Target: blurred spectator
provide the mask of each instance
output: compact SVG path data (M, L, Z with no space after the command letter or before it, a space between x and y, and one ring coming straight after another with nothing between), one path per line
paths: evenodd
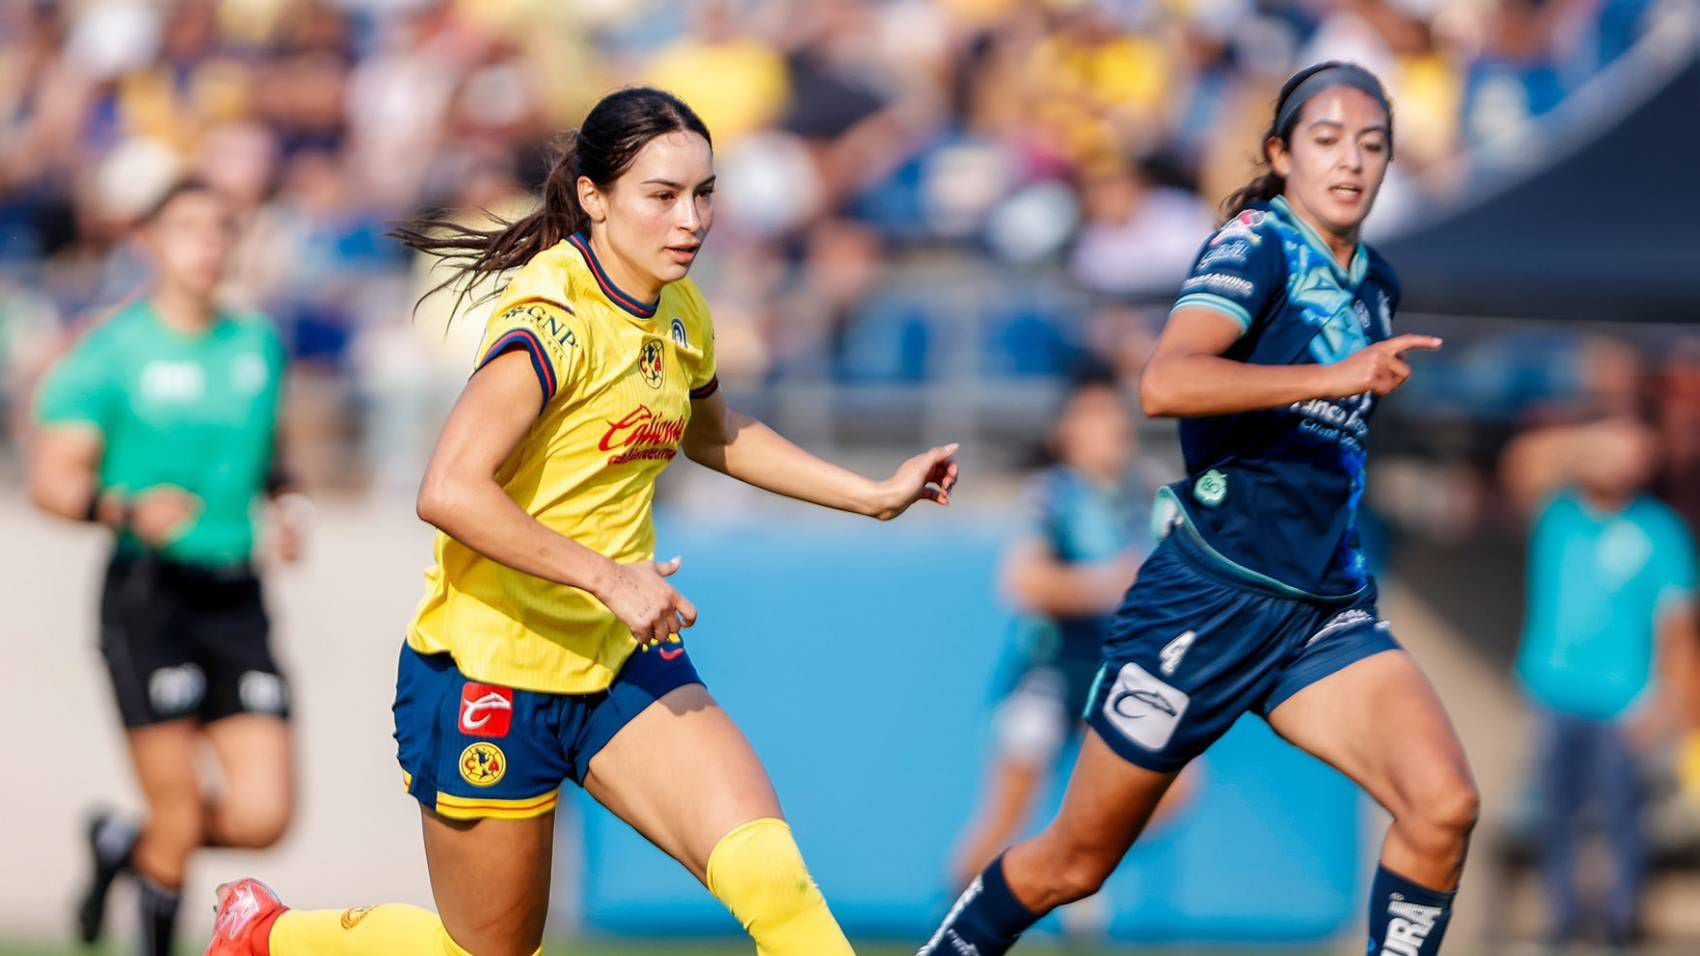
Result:
M428 208L494 202L491 181L535 187L546 144L609 87L655 81L689 99L713 129L721 174L717 234L698 276L718 308L730 386L790 385L814 375L860 384L964 387L971 378L1053 381L1083 348L1114 360L1122 336L1106 335L1058 278L1140 309L1167 296L1225 194L1245 181L1274 89L1301 59L1345 55L1383 71L1397 103L1401 148L1383 222L1462 182L1433 176L1460 143L1510 142L1629 49L1682 0L1226 0L1138 4L1116 0L732 0L479 3L475 0L20 0L0 6L0 278L39 292L56 325L122 300L138 282L133 256L117 236L168 180L193 169L229 193L247 228L229 297L277 314L333 395L370 395L405 375L397 364L438 361L439 345L380 361L344 361L353 343L406 341L408 266L382 239L383 223Z
M1539 849L1552 944L1578 943L1586 924L1577 880L1585 829L1595 821L1608 846L1614 868L1603 908L1604 935L1611 946L1637 941L1648 852L1643 819L1650 755L1678 730L1693 728L1696 656L1700 654L1700 634L1696 628L1694 541L1678 516L1644 491L1656 465L1655 435L1636 420L1617 412L1587 425L1551 427L1522 436L1508 448L1504 462L1507 488L1535 517L1531 546L1526 627L1516 666L1520 682L1539 712L1541 741L1534 781L1540 807Z
M1157 297L1172 291L1186 273L1198 249L1215 224L1215 217L1198 196L1176 189L1151 185L1137 164L1111 161L1089 167L1082 177L1081 190L1085 217L1069 267L1073 276L1087 291Z

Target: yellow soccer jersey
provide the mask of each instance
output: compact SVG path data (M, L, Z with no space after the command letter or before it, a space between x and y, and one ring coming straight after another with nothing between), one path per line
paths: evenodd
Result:
M688 279L666 285L652 307L637 301L614 286L583 236L574 236L531 259L506 288L480 345L475 368L510 350L526 352L543 388L544 400L538 421L495 476L510 498L552 530L621 563L653 559L655 543L652 510L656 478L678 453L695 399L707 397L717 388L711 319L699 289ZM425 595L409 631L408 643L421 653L451 652L459 670L475 680L540 692L582 694L605 690L636 645L628 629L590 593L512 570L439 533Z

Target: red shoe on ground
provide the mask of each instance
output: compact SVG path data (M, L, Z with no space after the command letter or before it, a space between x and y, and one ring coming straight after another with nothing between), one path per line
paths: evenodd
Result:
M272 925L287 909L269 887L256 879L244 879L233 883L220 885L217 889L218 903L213 936L204 956L269 956L269 937Z

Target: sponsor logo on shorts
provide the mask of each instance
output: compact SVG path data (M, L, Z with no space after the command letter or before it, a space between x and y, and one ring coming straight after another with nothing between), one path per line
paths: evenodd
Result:
M1392 894L1387 912L1390 918L1385 938L1382 942L1381 952L1395 956L1422 956L1424 945L1442 912L1442 908L1406 902L1401 894Z
M682 656L685 652L683 647L663 647L659 649L660 655L664 661L671 662L676 660Z
M459 769L463 779L474 786L482 788L494 787L506 776L507 762L504 752L495 744L480 742L469 746L462 752L459 762Z
M151 674L148 684L148 696L153 709L161 715L174 715L186 713L197 707L204 699L206 688L204 672L196 664L183 664L159 669Z
M1361 608L1351 608L1334 615L1314 634L1306 642L1305 647L1345 630L1374 622L1377 629L1388 629L1388 622L1378 620L1374 614Z
M462 734L473 737L494 738L505 738L510 733L513 709L513 691L508 688L470 682L464 686L460 707L459 728Z
M1148 750L1161 751L1167 746L1190 704L1190 696L1152 675L1133 661L1122 666L1104 701L1102 713L1107 722L1131 742Z
M288 697L286 684L280 676L274 673L259 671L249 671L242 674L238 683L238 698L243 710L250 713L280 715L286 709Z

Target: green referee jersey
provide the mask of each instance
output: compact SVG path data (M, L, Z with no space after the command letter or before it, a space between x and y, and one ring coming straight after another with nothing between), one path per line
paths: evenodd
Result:
M207 330L192 335L166 326L146 300L128 307L92 331L51 371L39 394L36 415L43 426L88 424L101 432L105 445L99 472L101 486L130 496L160 485L178 486L201 499L203 509L188 530L162 552L168 558L206 566L226 566L250 560L255 540L255 508L273 459L285 365L284 347L276 331L265 316L221 312ZM120 538L119 548L139 551L141 544L127 533Z

